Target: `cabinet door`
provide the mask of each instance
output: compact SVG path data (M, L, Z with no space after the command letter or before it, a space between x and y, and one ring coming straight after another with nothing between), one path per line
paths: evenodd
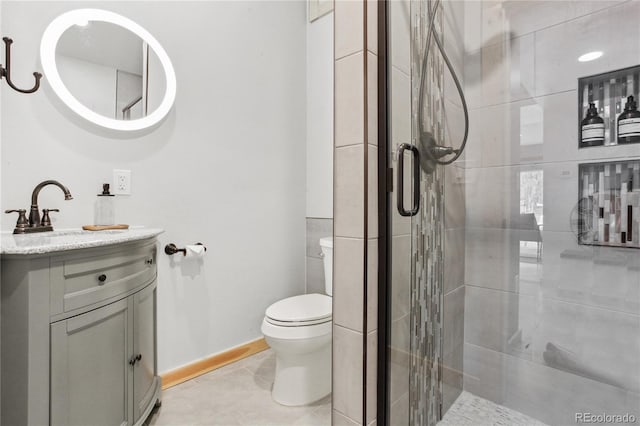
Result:
M56 426L88 425L117 426L130 424L130 400L133 387L130 360L133 346L131 308L132 298L127 298L72 318L51 324L51 425Z
M134 353L139 359L134 368L134 397L133 401L134 407L134 423L145 413L150 404L156 404L152 399L155 395L156 357L156 320L156 291L157 281L153 283L133 296L134 314Z

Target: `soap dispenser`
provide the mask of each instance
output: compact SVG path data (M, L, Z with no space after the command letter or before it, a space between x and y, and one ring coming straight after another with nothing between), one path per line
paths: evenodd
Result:
M640 113L637 109L637 105L633 96L628 96L624 111L619 115L617 123L618 136L617 138L618 144L636 143L640 142Z
M598 146L604 144L605 136L605 128L604 121L598 114L595 103L590 103L586 115L581 124L581 140L580 145L585 147L588 146Z
M114 195L110 193L110 185L107 183L103 183L103 192L99 194L96 202L94 219L96 225L107 226L115 224L115 218Z

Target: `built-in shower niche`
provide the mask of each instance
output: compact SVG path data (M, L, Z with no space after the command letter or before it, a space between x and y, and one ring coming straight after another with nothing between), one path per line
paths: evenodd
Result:
M625 161L579 164L579 201L572 213L571 222L580 244L591 245L640 248L640 160L629 160Z
M594 103L597 109L598 114L604 121L604 145L600 144L596 146L607 146L618 145L617 134L617 118L624 110L628 96L633 96L636 102L640 101L640 66L636 66L585 77L578 79L579 109L578 131L579 139L578 144L579 148L592 147L582 143L582 121L586 117L590 102Z

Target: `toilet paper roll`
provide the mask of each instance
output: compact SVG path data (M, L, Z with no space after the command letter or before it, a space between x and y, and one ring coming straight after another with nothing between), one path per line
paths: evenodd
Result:
M185 257L190 258L203 258L205 254L206 250L204 245L188 245L184 248L186 248L186 252Z

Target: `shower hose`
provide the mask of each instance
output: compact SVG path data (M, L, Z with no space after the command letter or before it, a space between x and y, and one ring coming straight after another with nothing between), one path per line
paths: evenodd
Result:
M441 0L436 0L433 7L431 7L431 0L427 0L429 7L429 23L421 68L419 92L418 99L418 109L419 113L418 124L418 130L420 143L430 160L441 165L447 165L452 163L460 157L466 145L469 131L469 117L466 99L458 77L443 47L440 39L434 29L435 17ZM431 44L432 36L437 47L441 54L454 82L461 100L464 115L465 129L463 138L459 148L455 149L443 146L436 145L433 135L424 131L424 119L422 115L424 106L425 89L428 57ZM453 157L447 160L442 160L441 158L454 153Z

